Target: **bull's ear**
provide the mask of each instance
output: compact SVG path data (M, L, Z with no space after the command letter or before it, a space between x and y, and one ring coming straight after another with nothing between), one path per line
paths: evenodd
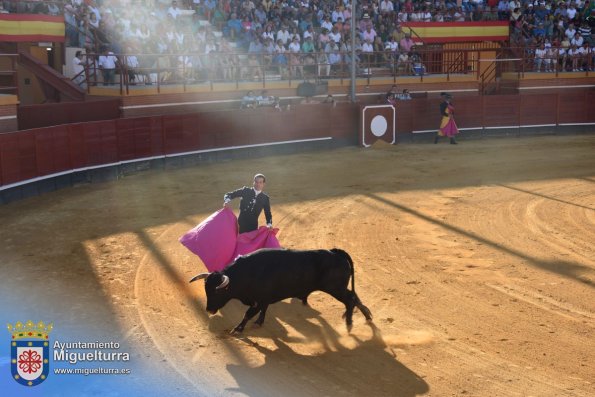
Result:
M191 283L198 280L207 278L211 273L207 273L202 273L197 275L190 280L189 283Z

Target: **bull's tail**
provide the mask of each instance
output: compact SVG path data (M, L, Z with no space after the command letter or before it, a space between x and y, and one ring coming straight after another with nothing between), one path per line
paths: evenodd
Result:
M353 260L347 252L343 250L335 248L334 248L330 250L330 251L340 256L346 260L349 264L351 273L351 280L352 292L356 293L355 292L354 271L354 269Z

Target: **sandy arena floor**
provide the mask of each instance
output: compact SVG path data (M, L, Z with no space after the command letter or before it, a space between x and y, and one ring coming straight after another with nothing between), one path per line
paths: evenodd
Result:
M171 395L278 396L595 396L595 135L578 136L487 139L461 142L458 146L442 144L377 145L371 149L349 147L332 151L234 161L173 170L144 172L109 183L78 186L0 207L0 295L3 309L19 307L27 314L44 314L73 335L90 329L115 335L129 344L136 363L154 375L155 390L171 388ZM234 301L211 319L206 313L203 284L186 282L205 266L178 242L179 237L222 205L223 193L249 183L257 171L267 175L275 226L280 228L279 240L286 248L344 248L355 260L357 294L375 315L371 325L356 310L352 333L346 332L342 304L321 293L312 294L309 308L294 299L271 306L262 329L249 324L241 337L227 335L240 320L246 308Z

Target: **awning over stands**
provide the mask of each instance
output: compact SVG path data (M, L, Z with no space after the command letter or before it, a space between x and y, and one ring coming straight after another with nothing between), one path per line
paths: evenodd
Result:
M65 25L63 16L55 16L28 14L0 14L0 41L11 42L64 42L65 38Z
M509 25L508 21L485 21L483 22L407 22L401 24L403 31L408 32L411 28L415 34L411 35L414 41L418 41L417 35L425 43L473 42L486 41L501 41L508 40L509 36Z

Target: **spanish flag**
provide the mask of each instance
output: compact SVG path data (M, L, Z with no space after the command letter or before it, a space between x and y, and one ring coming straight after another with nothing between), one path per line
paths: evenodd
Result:
M0 41L7 42L33 42L37 41L54 42L64 42L65 38L65 31L64 16L37 15L33 14L0 14Z
M462 42L495 41L504 41L509 39L509 23L506 21L484 21L482 22L407 22L401 24L404 32L413 31L412 37L413 41L418 41L420 37L423 43L439 43Z

